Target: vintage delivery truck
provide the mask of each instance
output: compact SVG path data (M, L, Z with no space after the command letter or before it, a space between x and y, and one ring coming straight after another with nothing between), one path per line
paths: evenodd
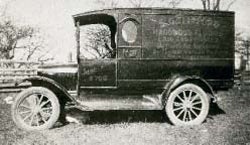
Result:
M76 29L77 49L77 64L46 66L40 67L37 76L27 78L17 83L17 86L23 82L30 82L31 86L23 91L16 97L12 107L12 117L17 126L23 129L30 130L38 130L51 128L58 119L63 110L66 106L76 107L84 111L103 110L163 110L174 125L194 125L201 124L207 117L211 102L216 102L215 92L222 90L231 88L233 85L234 69L234 12L173 9L153 8L118 8L93 11L75 15L73 17ZM90 59L82 56L85 52L81 43L81 27L99 24L107 26L110 33L110 44L105 44L107 54L103 57Z

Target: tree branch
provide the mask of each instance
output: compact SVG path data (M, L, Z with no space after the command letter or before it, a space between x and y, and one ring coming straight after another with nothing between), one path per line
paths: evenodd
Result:
M226 11L227 9L228 11L231 7L237 0L232 0L234 1L231 1L227 7Z
M206 4L206 0L201 0L203 7L204 10L207 10Z
M216 4L213 10L215 10L219 11L220 9L220 4L221 0L217 0L216 3Z

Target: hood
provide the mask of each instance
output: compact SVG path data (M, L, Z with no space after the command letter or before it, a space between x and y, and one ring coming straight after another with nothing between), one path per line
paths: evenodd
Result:
M49 65L43 65L38 67L38 75L41 74L49 74L47 75L61 74L59 73L65 74L66 72L66 74L70 73L68 74L73 74L77 73L78 68L77 65L78 64L51 64Z
M76 64L57 64L53 65L45 65L38 67L37 75L42 76L53 80L64 87L65 89L70 90L76 90L77 83L77 79L78 65Z

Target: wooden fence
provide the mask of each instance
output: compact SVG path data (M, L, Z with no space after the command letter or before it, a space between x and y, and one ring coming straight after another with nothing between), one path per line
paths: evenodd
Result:
M242 78L241 78L244 83L249 84L250 84L250 71L244 71L242 74Z
M14 87L15 82L21 79L25 79L24 78L33 76L37 74L37 66L40 64L36 62L18 61L8 60L0 60L0 89L2 89Z

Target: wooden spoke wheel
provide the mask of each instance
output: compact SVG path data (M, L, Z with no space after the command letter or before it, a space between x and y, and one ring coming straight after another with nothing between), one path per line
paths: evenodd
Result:
M173 91L170 95L167 100L165 109L168 116L171 122L175 125L196 125L200 124L206 119L209 109L209 99L207 95L199 86L192 84L184 84Z
M58 119L60 114L60 105L58 100L55 94L49 90L45 88L39 87L31 87L21 92L17 97L14 102L12 106L12 117L17 126L25 130L39 130L48 129L52 127Z

